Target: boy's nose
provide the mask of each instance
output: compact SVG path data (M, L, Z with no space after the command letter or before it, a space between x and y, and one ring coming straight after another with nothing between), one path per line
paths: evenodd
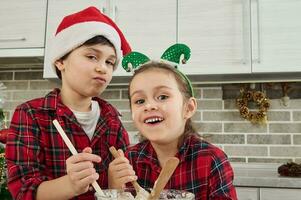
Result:
M96 66L95 71L100 73L105 74L107 70L107 68L104 63L98 63Z

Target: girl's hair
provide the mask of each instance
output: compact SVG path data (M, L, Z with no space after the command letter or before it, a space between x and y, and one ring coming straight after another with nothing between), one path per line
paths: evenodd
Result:
M97 35L99 36L96 36L88 40L78 47L77 48L81 47L82 46L91 46L97 44L106 45L112 47L116 52L114 45L105 37L101 35ZM69 52L60 58L60 60L64 60L68 58L68 57L71 53L73 50ZM56 73L59 78L60 80L61 78L61 74L60 70L57 69L57 67L55 67Z
M184 102L189 100L192 96L192 94L186 79L172 66L166 63L160 62L152 61L140 66L140 68L136 70L135 70L134 74L131 78L129 83L128 98L130 101L130 86L135 76L149 70L157 69L168 72L168 73L172 74L176 81L179 89L183 97L184 101ZM188 118L186 122L183 136L186 137L193 134L198 136L197 132L192 123L191 118ZM131 106L131 101L130 104Z

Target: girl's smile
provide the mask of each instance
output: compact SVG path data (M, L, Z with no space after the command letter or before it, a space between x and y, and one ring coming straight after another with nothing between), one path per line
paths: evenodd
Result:
M131 104L133 119L136 126L144 137L155 143L162 143L166 144L178 142L179 136L183 133L186 121L185 117L183 97L177 85L176 81L172 75L166 71L156 69L152 69L141 74L136 75L132 81L130 87Z
M164 120L162 117L152 116L154 117L149 117L143 121L147 124L154 124L152 125L160 123Z

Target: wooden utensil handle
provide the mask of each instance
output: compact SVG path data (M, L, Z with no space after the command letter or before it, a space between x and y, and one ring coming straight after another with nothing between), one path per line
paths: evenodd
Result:
M120 157L119 153L118 152L114 146L111 146L109 149L110 153L112 154L114 158L116 158Z
M172 175L179 163L179 159L175 157L171 157L173 158L169 158L163 167L156 181L153 189L150 196L149 196L148 200L155 200L159 198L161 191L162 191Z
M109 149L109 150L115 159L116 158L121 157L121 156L118 152L114 146L111 146ZM131 182L137 192L141 191L140 190L140 186L141 187L138 183L137 181L133 181Z
M77 155L78 153L73 145L69 139L65 132L62 128L58 121L56 120L57 119L53 120L53 123L55 127L61 136L63 140L73 155ZM92 185L97 193L97 194L101 196L105 196L105 195L96 181L95 180L92 184Z

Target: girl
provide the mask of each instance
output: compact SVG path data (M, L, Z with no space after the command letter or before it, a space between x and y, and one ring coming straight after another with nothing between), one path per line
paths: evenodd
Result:
M227 199L237 200L235 189L233 185L233 171L225 153L217 147L201 139L191 124L191 118L194 114L197 108L196 100L193 96L193 91L188 79L176 69L168 64L156 62L150 62L141 66L134 74L129 85L129 97L133 120L135 125L145 140L129 148L125 154L128 159L130 164L126 164L125 158L117 158L110 164L109 173L113 175L115 172L115 181L112 187L121 188L126 182L124 177L130 177L132 172L130 165L131 164L138 178L138 183L145 188L152 188L160 172L161 168L169 157L175 156L179 158L180 162L178 166L165 188L170 189L186 190L195 194L196 199L208 200Z
M89 7L79 12L65 17L57 28L57 32L51 43L52 49L49 57L54 69L62 82L61 89L55 89L44 97L28 101L17 107L12 118L6 146L6 156L8 168L8 187L14 199L27 200L32 199L53 200L66 199L94 199L94 192L89 189L90 184L97 180L101 188L108 188L107 167L112 158L107 147L112 146L125 150L129 142L128 134L123 127L119 118L119 114L112 105L98 97L105 89L112 79L112 74L123 54L129 53L130 48L117 26L108 17L104 15L95 7ZM73 156L52 123L54 119L58 120L79 154Z

